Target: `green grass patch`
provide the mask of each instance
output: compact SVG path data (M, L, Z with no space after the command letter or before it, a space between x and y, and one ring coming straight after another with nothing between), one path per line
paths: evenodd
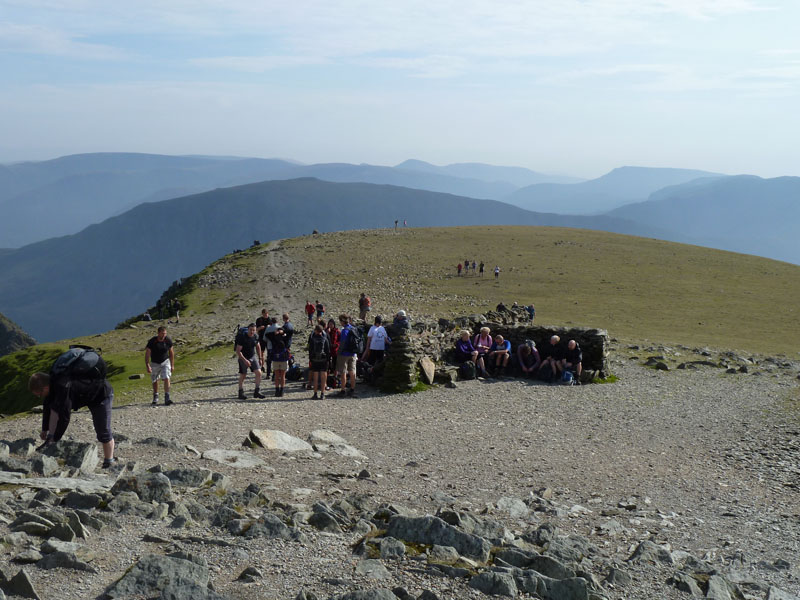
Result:
M0 358L0 413L7 414L12 414L28 410L33 407L41 404L41 399L33 395L28 389L28 381L31 375L36 372L48 372L54 361L68 347L51 344L41 344L24 349Z
M596 378L598 377L592 379L592 383L602 384L606 384L617 383L620 379L615 375L611 374L604 378Z

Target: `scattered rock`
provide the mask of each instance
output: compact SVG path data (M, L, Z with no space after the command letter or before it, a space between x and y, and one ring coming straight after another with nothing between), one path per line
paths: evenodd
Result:
M312 445L305 441L278 430L264 430L254 429L249 432L248 439L255 444L268 450L274 450L288 452L313 451Z
M246 452L220 449L211 449L202 453L202 458L210 460L236 468L249 468L260 467L265 465L264 461L258 457Z

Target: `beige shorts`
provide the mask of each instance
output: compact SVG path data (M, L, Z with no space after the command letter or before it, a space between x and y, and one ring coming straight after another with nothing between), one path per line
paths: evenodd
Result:
M346 371L352 372L356 372L356 356L344 356L340 354L337 357L337 366L336 368L337 372L342 373Z
M167 360L162 363L151 363L151 378L152 382L156 382L158 379L169 380L171 376L171 365L169 360Z
M287 371L288 367L288 361L274 361L272 364L272 370L275 371Z

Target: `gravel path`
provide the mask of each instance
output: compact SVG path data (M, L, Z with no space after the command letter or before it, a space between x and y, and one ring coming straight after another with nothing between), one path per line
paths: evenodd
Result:
M250 428L278 429L302 438L318 427L333 430L367 455L367 461L326 454L320 458L275 455L260 450L270 466L241 471L213 463L210 467L230 475L239 489L253 481L266 488L271 501L311 503L355 492L429 513L446 504L475 512L487 510L519 533L544 519L515 521L495 507L501 497L526 498L546 487L568 514L556 520L562 530L586 536L601 548L606 566L621 565L638 542L648 538L721 564L735 565L745 578L766 581L799 593L797 562L800 527L800 498L798 494L796 428L786 421L786 404L796 397L796 384L787 376L721 375L718 369L659 372L629 360L614 363L619 383L568 388L512 380L461 382L456 390L438 388L414 395L380 395L362 385L357 398L314 401L294 383L281 400L235 401L234 360L220 361L203 381L175 386L175 406L130 405L114 411L114 430L135 442L149 436L174 438L204 451L211 448L239 449ZM208 558L217 589L236 598L293 597L303 584L319 593L337 591L326 579L352 579L353 556L339 537L310 532L310 546L256 540L243 549L191 546ZM97 593L149 546L141 541L141 522L129 517L122 530L102 534L92 541L102 557L113 544L114 554L101 561L103 575L78 577L85 587L69 595L50 586L61 581L59 571L30 571L45 598L78 598ZM208 461L173 451L122 442L118 454L122 459L173 466L209 466ZM633 588L608 591L611 598L681 598L680 592L664 588L667 575L649 569L633 580ZM443 598L472 597L477 593L452 580L438 581L399 567L394 569L395 584L436 590ZM269 574L259 585L231 584L235 570L252 564ZM5 436L11 439L35 433L37 423L28 419L10 422ZM91 439L91 426L86 415L79 414L70 427L75 438ZM624 526L622 533L603 535L598 528L612 518ZM170 538L165 524L145 522L149 531ZM782 558L792 566L788 570L770 568ZM366 480L353 477L364 468L370 473Z

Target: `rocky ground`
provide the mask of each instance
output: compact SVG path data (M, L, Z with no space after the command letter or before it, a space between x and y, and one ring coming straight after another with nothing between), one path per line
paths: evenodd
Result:
M417 598L426 590L440 598L481 597L477 588L527 597L520 574L540 552L589 580L587 589L544 597L681 598L690 594L674 587L692 575L700 590L713 578L733 598L781 598L800 593L797 425L788 420L788 408L797 402L795 373L726 375L715 367L657 372L630 358L615 360L618 383L567 388L510 380L461 382L456 389L437 388L416 395L384 396L362 387L357 398L314 401L295 383L282 399L236 401L232 361L223 361L203 380L176 387L174 406L129 405L114 412L121 467L94 498L68 501L15 482L2 493L3 570L9 578L23 565L40 598L97 598L142 557L180 552L202 557L208 567L197 581L210 581L216 593L225 598L295 598L302 589L319 598L340 597L354 590L402 587ZM83 507L86 538L64 553L78 557L78 568L47 568L49 530L26 529L23 511L50 518L51 525L68 518L71 505ZM394 534L407 545L393 548L380 537L396 515L443 515L454 532L477 534L496 555L491 564L450 537L426 533L421 520ZM351 447L335 447L317 439L314 449L272 450L242 446L251 430L279 430L303 440L320 428L340 435ZM33 418L8 422L4 436L10 442L36 433L38 424ZM76 440L92 440L90 419L78 413L69 431ZM214 457L213 449L242 452L259 462L240 466L232 457ZM246 582L237 578L248 566L259 572ZM363 535L379 535L367 546L356 545ZM645 558L630 559L644 541ZM257 534L257 523L271 526Z
M484 598L487 594L558 599L797 598L800 593L800 470L798 364L790 360L744 357L625 341L613 343L611 365L618 382L565 388L511 379L459 382L456 390L439 387L413 395L384 395L361 385L356 398L315 400L295 382L281 399L236 401L235 361L226 357L206 366L207 371L176 377L173 406L150 407L144 382L141 402L116 408L113 415L120 465L108 474L96 466L97 454L78 443L94 439L89 414L77 413L68 432L76 444L59 444L52 456L42 457L23 438L35 436L40 426L35 417L3 421L3 482L0 486L0 559L4 591L45 599L89 598L370 599L394 598L439 599ZM240 298L172 329L173 336L210 342L228 339L232 312L254 313L253 290L245 287ZM260 282L267 305L302 305L306 292L302 267L274 247L272 280ZM229 285L238 275L221 269L206 285Z

